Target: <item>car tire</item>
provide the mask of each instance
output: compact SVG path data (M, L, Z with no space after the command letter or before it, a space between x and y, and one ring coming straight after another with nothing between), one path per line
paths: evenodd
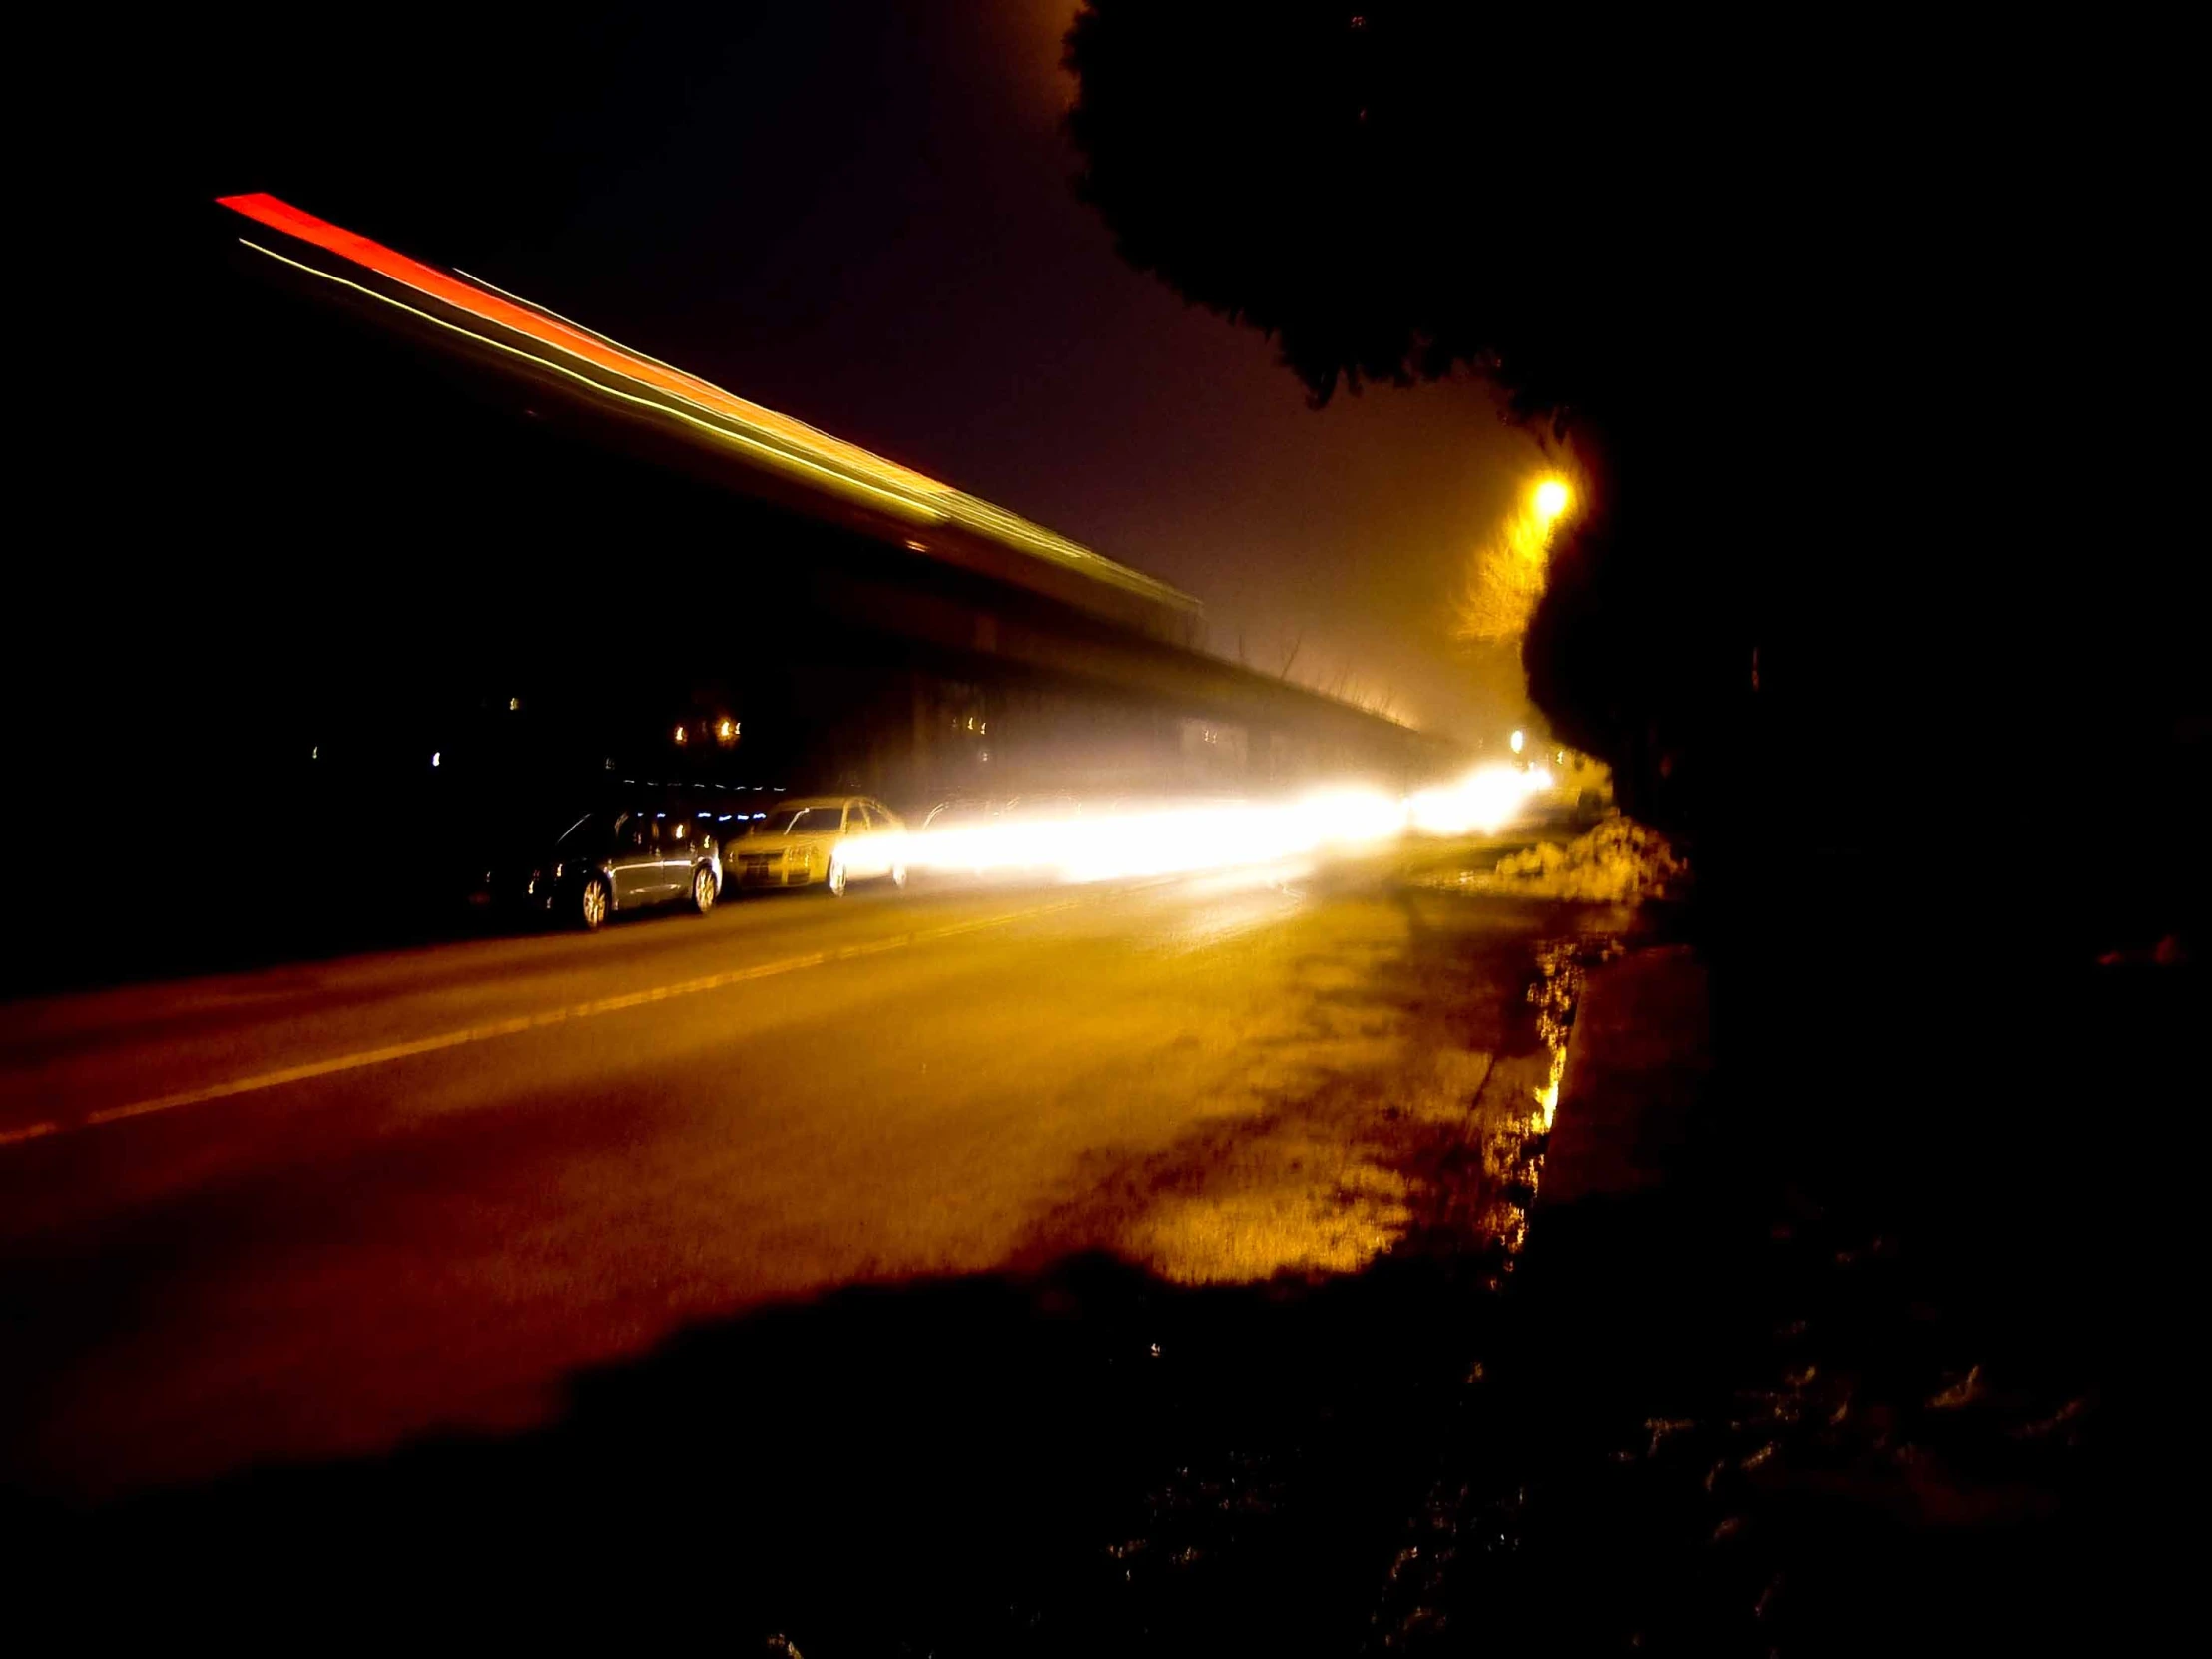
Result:
M847 871L844 861L840 858L834 858L830 864L825 876L825 885L830 896L841 898L845 894L847 882Z
M696 912L703 916L711 912L719 895L719 889L712 867L700 866L695 872L691 890L691 902Z
M602 926L612 909L611 892L604 877L594 875L585 882L579 894L576 909L576 917L583 930L594 933Z

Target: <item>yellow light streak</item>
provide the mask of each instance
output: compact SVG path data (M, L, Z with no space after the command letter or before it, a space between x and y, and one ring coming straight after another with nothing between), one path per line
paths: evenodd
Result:
M911 869L974 874L1007 874L1079 883L1279 864L1328 852L1382 847L1410 831L1443 835L1495 830L1514 821L1552 783L1548 772L1499 766L1481 769L1455 784L1403 797L1360 783L1317 789L1285 801L1172 801L1140 807L1074 808L1040 819L1004 814L952 828L907 831L900 860Z

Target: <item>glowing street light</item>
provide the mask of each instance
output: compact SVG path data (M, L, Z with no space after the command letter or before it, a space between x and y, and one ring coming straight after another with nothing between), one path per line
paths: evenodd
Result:
M1534 509L1539 519L1548 525L1562 516L1571 503L1572 493L1566 482L1557 478L1546 478L1537 485L1534 494Z
M1509 743L1511 751L1517 755L1523 752L1525 741L1525 733L1517 729L1510 734Z

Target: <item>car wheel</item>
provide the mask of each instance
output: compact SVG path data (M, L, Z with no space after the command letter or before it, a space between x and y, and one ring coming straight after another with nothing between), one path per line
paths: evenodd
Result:
M578 920L586 931L597 931L608 916L610 906L610 891L603 877L593 876L585 882L578 900Z
M696 911L703 916L712 910L719 894L718 886L712 868L703 866L695 871L691 894L692 903Z
M825 878L827 889L831 897L842 897L846 891L847 875L844 859L836 858L830 865Z
M901 863L893 864L889 872L889 878L894 888L904 889L907 884L908 876L907 868Z

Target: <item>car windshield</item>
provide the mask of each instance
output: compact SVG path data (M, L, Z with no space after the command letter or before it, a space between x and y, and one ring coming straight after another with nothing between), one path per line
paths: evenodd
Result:
M834 831L840 827L841 817L839 807L817 805L780 808L755 822L750 832L757 835L798 833L815 833Z
M925 828L947 829L968 827L987 823L996 816L998 810L993 802L982 800L959 800L940 804L932 809L925 820Z

